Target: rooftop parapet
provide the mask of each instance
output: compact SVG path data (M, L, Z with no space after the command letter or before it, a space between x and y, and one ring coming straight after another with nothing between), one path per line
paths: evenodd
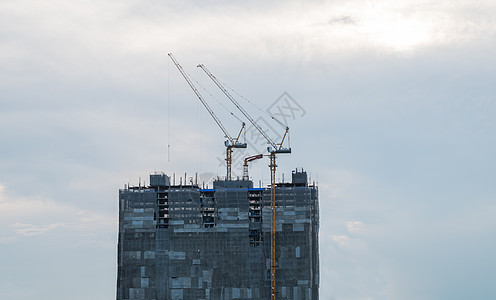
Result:
M213 182L213 185L214 189L219 188L253 188L253 182L249 180L234 180L228 181L222 180L218 180Z

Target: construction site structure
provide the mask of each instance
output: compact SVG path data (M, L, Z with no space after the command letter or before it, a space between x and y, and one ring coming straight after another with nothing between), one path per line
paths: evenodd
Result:
M232 138L173 55L168 54L197 97L226 136L226 179L214 181L213 189L201 188L191 180L189 186L180 179L179 187L164 173L151 174L149 186L127 187L119 192L119 227L117 299L272 299L319 299L319 278L318 231L319 227L318 196L317 186L308 184L306 172L293 170L292 183L276 182L276 154L292 152L290 147L283 147L284 142L289 139L289 127L285 125L285 132L279 144L274 142L227 90L221 82L203 65L198 65L214 82L254 127L267 141L271 183L269 188L254 188L248 176L248 162L262 158L262 154L246 157L243 167L243 180L231 181L232 148L246 148L247 144L238 141L245 127L244 121L236 139Z
M226 180L230 182L232 175L231 169L232 167L232 148L247 148L247 143L243 143L239 141L239 139L245 127L245 123L242 121L242 126L236 139L231 136L214 112L210 107L196 87L193 83L191 79L187 74L182 67L175 58L171 52L168 55L182 75L197 97L222 131L227 139L225 142L226 152Z
M291 147L284 148L283 146L285 139L289 132L289 127L286 126L284 134L280 143L276 144L265 132L260 126L237 101L229 92L226 88L202 63L197 66L202 69L222 91L227 97L237 108L250 122L256 129L266 140L270 146L266 149L269 153L270 163L269 165L271 177L271 240L271 269L270 273L271 279L271 300L277 300L276 285L276 264L275 253L276 245L275 247L276 239L275 220L276 216L275 195L275 186L276 170L277 166L276 161L276 154L283 153L291 153Z
M273 189L265 187L255 188L250 180L215 180L212 188L203 188L191 181L186 184L174 185L169 176L161 172L150 175L149 186L127 186L119 191L119 222L117 300L210 299L214 300L247 299L267 300L272 297L271 283L272 249L277 267L276 280L278 284L275 291L278 299L302 299L315 300L319 298L319 255L318 246L319 212L318 189L316 185L308 182L307 173L299 169L292 171L292 182L276 182ZM272 227L277 232L275 249L271 248ZM272 218L272 207L271 198L275 195L275 218Z

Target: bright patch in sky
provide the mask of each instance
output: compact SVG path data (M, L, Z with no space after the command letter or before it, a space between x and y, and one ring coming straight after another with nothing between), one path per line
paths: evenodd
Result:
M362 24L372 42L397 51L405 51L412 50L417 47L428 43L430 38L430 25L415 17L407 17L397 14L383 12L385 13L370 15Z

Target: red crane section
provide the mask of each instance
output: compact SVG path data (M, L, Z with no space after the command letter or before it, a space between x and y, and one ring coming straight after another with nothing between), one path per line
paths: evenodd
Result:
M257 154L259 155L250 156L246 158L245 158L243 166L243 180L245 180L245 181L249 180L248 171L248 162L250 162L259 159L263 158L263 154Z

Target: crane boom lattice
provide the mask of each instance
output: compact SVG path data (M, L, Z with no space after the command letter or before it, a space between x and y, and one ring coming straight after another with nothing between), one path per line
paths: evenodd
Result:
M236 139L233 138L229 133L215 114L208 104L204 99L187 74L183 69L181 65L176 60L172 53L168 53L169 56L186 81L200 101L206 109L217 124L224 134L224 136L228 139L225 143L226 149L226 166L227 170L226 175L226 180L229 181L231 180L232 151L232 148L246 148L248 144L239 142L239 138L242 132L245 127L245 123L242 123L242 127Z
M241 112L267 141L272 146L267 149L269 153L270 163L269 165L271 174L271 244L270 248L271 256L270 274L271 284L271 300L276 300L276 263L275 250L276 252L275 243L276 234L275 219L276 215L275 194L275 190L276 186L275 182L276 178L276 153L291 153L291 148L283 148L282 145L289 131L289 127L286 126L285 132L280 144L276 144L264 131L246 111L234 98L223 85L203 64L197 65L205 72Z

